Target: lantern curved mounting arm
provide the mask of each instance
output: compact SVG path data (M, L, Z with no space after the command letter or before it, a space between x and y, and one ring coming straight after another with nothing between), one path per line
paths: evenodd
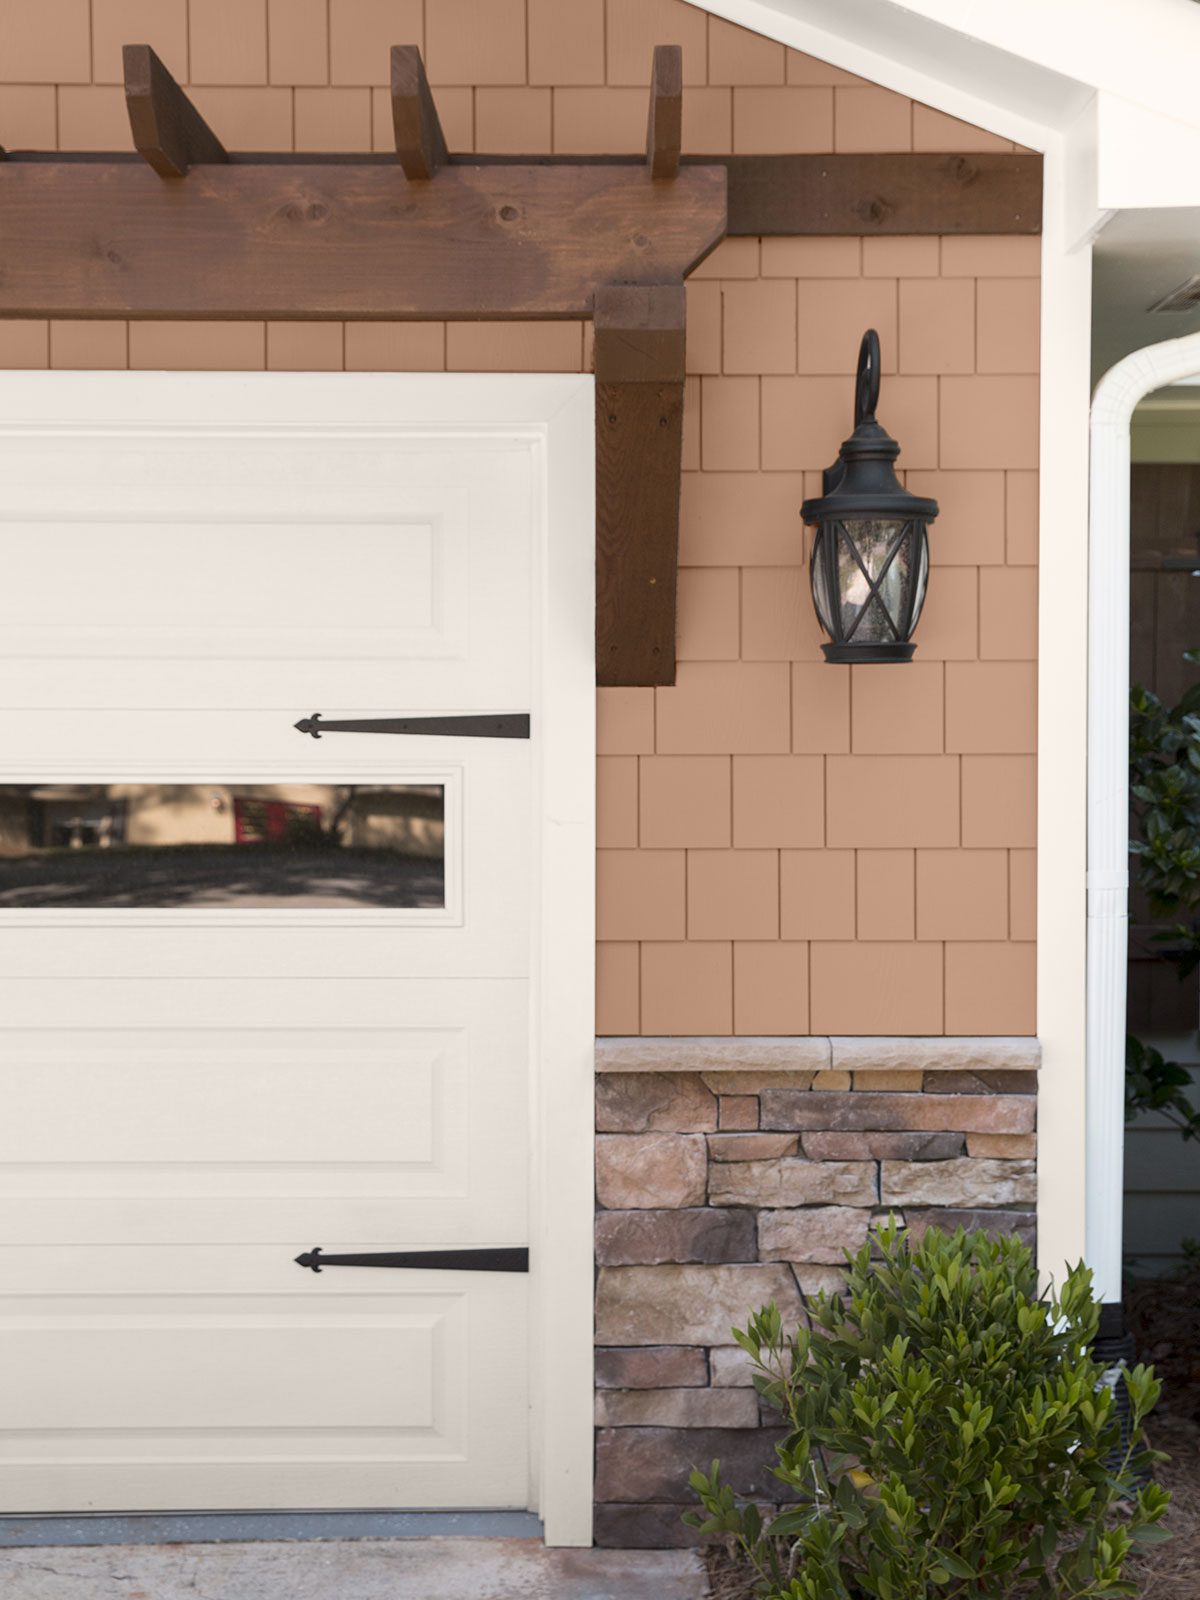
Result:
M855 399L855 427L860 426L863 422L874 418L878 404L880 381L880 345L878 333L872 328L863 333L858 360Z

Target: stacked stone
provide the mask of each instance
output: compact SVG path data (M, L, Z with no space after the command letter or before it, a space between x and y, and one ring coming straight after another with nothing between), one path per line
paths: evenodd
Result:
M778 1419L761 1414L747 1359L730 1335L752 1310L773 1299L789 1325L802 1319L802 1296L843 1287L843 1249L859 1249L874 1222L892 1213L909 1226L1015 1231L1032 1244L1034 1231L1036 1071L1012 1070L888 1070L609 1072L597 1079L596 1540L603 1545L657 1547L693 1541L679 1515L696 1503L687 1485L690 1469L718 1457L734 1491L771 1505L780 1488L771 1474Z

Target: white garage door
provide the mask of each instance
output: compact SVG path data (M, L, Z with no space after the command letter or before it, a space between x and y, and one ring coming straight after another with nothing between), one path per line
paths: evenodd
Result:
M326 1506L525 1506L531 1503L528 1275L521 1272L298 1266L296 1255L520 1248L530 1243L530 950L539 727L531 660L538 482L530 441L487 430L387 423L391 379L77 377L40 375L29 426L10 390L0 433L0 1509L16 1511ZM533 739L296 731L311 712L329 719L533 712ZM296 385L358 384L358 412L308 424L296 419ZM264 391L291 421L264 422Z

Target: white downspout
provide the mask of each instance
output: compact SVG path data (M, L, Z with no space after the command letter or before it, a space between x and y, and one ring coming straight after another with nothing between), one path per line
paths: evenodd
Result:
M1147 393L1200 371L1199 333L1138 349L1109 370L1096 388L1091 411L1088 713L1088 880L1086 1143L1086 1260L1093 1272L1096 1297L1107 1305L1120 1305L1123 1225L1124 1066L1128 925L1128 759L1130 491L1130 423L1134 408Z

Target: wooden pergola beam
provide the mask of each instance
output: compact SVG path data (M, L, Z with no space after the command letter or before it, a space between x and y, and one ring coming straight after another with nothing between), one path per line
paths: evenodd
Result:
M77 317L427 320L589 318L597 282L649 283L683 278L725 234L725 173L720 167L687 169L672 184L652 184L638 166L448 166L431 184L406 181L394 164L229 163L194 167L184 183L161 184L138 162L0 162L0 316Z
M125 95L135 149L161 178L182 178L193 164L227 162L227 151L151 47L143 44L123 46Z
M711 158L725 165L729 178L729 234L737 235L1039 234L1042 221L1042 158L1037 154L896 152L877 154L727 156ZM691 161L711 159L684 157L685 168Z
M681 175L695 168L721 169L728 178L728 235L733 236L784 236L929 234L1036 235L1042 231L1042 157L1000 153L941 154L893 153L880 155L682 156ZM322 181L342 208L356 206L360 187L357 175L381 167L393 169L397 159L390 155L279 155L229 156L231 165L277 174L276 183L287 184L278 169L306 166L323 172ZM644 157L499 156L449 156L448 169L603 167L613 171L644 168ZM48 188L59 180L45 170L87 166L95 177L137 159L123 154L8 152L0 152L0 171L25 164L43 169L38 184ZM37 185L0 196L0 240L10 226L22 232L31 219L26 208L38 209ZM223 224L232 229L240 220L235 214Z
M647 136L647 162L651 177L657 180L675 179L679 169L682 144L682 48L677 45L655 46L653 58Z
M675 626L685 350L685 292L682 282L645 286L599 286L595 293L597 681L602 686L669 685L675 682Z
M410 180L429 181L450 158L418 46L392 46L390 63L392 112L397 155L405 174Z

